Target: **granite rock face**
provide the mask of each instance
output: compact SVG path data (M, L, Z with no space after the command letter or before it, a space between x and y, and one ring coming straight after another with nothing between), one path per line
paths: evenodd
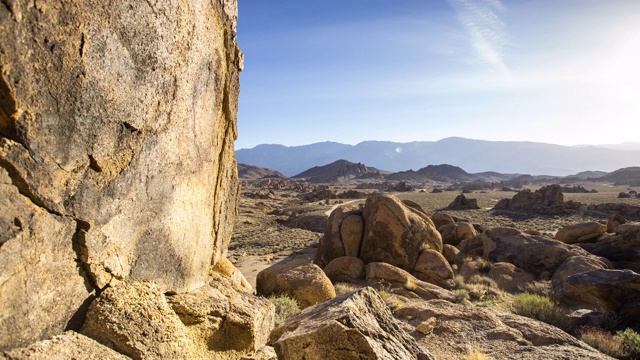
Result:
M53 2L17 0L1 2L0 11L0 118L0 166L3 172L0 253L0 329L0 349L8 349L60 333L93 290L127 280L150 280L157 283L161 291L190 291L204 284L210 267L224 255L230 238L238 200L237 170L234 152L239 75L244 60L236 44L237 1L230 0L196 0L157 2L131 1L64 0ZM23 317L27 307L41 313Z

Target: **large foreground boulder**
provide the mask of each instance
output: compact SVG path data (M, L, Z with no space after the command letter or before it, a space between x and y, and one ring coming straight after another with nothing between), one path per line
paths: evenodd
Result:
M376 262L385 262L399 267L408 271L412 271L422 251L428 249L432 249L442 252L442 239L431 220L425 213L403 204L400 200L393 196L376 195L368 198L365 204L363 217L365 225L364 234L360 250L360 257L365 263Z
M271 332L271 340L279 359L307 359L311 360L342 359L435 359L430 353L420 348L412 337L402 330L381 297L370 287L341 296L306 310L300 314L290 318L280 327Z
M161 291L187 292L205 284L210 267L222 257L230 239L237 207L239 186L234 150L237 134L236 117L242 56L236 44L237 3L233 0L139 1L45 1L14 0L1 2L0 11L0 165L1 170L0 209L0 350L15 347L62 333L66 326L78 327L79 310L95 289L102 289L122 281L149 280L157 283Z

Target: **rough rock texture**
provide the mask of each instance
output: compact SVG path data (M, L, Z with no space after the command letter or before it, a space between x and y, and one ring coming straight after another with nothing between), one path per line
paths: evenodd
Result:
M344 295L309 309L287 320L281 327L274 329L271 339L279 359L305 359L312 360L319 359L435 359L432 355L418 347L414 339L400 328L389 309L380 296L370 287Z
M608 234L599 238L597 242L593 244L580 244L581 247L595 255L603 257L613 262L616 268L625 269L630 269L640 273L640 224L634 223L627 223L616 226L616 234Z
M35 204L27 197L20 194L4 169L0 169L0 350L27 345L36 339L45 338L63 331L74 314L91 292L91 286L85 283L82 270L76 262L77 255L71 245L71 240L76 230L77 223L69 218L50 213Z
M607 226L596 222L587 222L578 224L568 225L560 229L555 235L555 239L568 244L572 244L592 241L596 239L601 235L607 232Z
M525 189L514 195L512 199L504 199L498 202L494 207L494 209L504 209L529 210L544 213L562 213L565 211L564 204L564 200L560 185L547 185L533 192L529 189Z
M435 299L444 299L450 301L455 301L455 297L452 292L434 284L420 280L409 273L395 266L386 263L376 262L366 264L365 269L367 283L372 286L384 288L387 287L394 292L403 295L407 295L408 291L416 295L412 295L428 300Z
M186 329L176 314L168 304L156 285L152 283L131 283L109 288L102 293L91 305L88 312L86 321L82 329L82 333L134 359L160 358L187 359L194 351L193 346L187 335Z
M458 246L461 241L469 239L474 237L478 235L478 233L472 224L465 222L457 222L448 224L442 226L438 229L442 236L443 242L445 244L449 244L454 246Z
M226 251L237 209L238 178L234 153L239 73L243 59L234 39L238 5L232 0L164 2L126 1L111 2L62 0L55 2L15 0L1 2L0 14L0 166L10 175L10 183L3 179L1 225L10 230L2 239L0 294L4 303L0 307L0 348L18 346L60 333L92 290L124 280L155 280L163 291L188 291L205 283L208 270ZM24 316L28 307L34 316Z
M333 282L356 282L365 278L365 264L360 258L346 256L332 260L323 270L329 279Z
M573 286L568 280L570 276L594 270L605 269L610 268L610 264L592 256L587 257L583 256L572 256L565 260L559 268L554 273L552 279L551 278L554 291L554 296L571 305L576 304L592 304L597 303L597 300L593 299L591 295L582 288Z
M341 235L346 256L357 257L359 254L359 250L362 239L364 227L364 221L361 215L354 214L345 218L340 226Z
M72 331L69 331L50 339L34 343L25 348L14 349L5 353L4 356L10 360L58 360L79 359L124 360L131 359L87 337ZM0 354L1 359L3 354Z
M489 359L611 359L564 332L550 325L528 318L511 314L498 312L488 308L462 305L440 300L406 302L394 312L396 317L402 321L407 331L415 330L427 321L430 322L430 332L415 331L413 334L421 346L427 349L439 359L465 359L471 350L476 350L486 354Z
M431 249L442 252L442 240L432 221L424 213L407 206L394 196L374 195L367 199L364 209L365 230L360 250L360 257L365 263L376 262L386 262L408 271L412 271L422 250Z
M322 268L335 258L341 257L346 255L342 237L341 227L343 220L351 215L346 209L339 207L332 211L326 224L324 234L320 239L318 249L314 258L314 263Z
M538 236L534 236L523 233L516 229L510 228L497 228L485 231L481 236L483 241L484 253L484 258L496 262L509 262L531 274L538 278L549 279L559 266L568 258L572 256L592 256L587 252L576 246L565 244L559 241Z
M330 280L325 274L317 265L309 263L307 259L302 258L276 264L258 273L256 280L256 287L257 293L265 296L281 294L287 294L296 299L301 308L303 309L336 296L335 290Z
M453 246L448 244L444 244L442 254L450 265L452 265L456 264L458 259L458 255L460 254L460 250Z
M535 278L530 274L510 263L502 262L491 263L488 269L479 270L480 266L480 263L476 261L466 261L460 266L459 275L463 276L467 282L475 276L483 276L492 279L500 289L510 293L516 293L520 292L520 288L526 285L526 284L534 282Z
M430 217L433 222L436 229L440 230L441 227L448 224L454 223L455 221L451 216L445 213L441 212L436 212Z
M477 203L477 199L466 198L462 193L455 198L453 202L448 205L446 209L453 210L467 210L480 209Z
M607 232L610 233L615 233L618 226L622 224L624 224L628 222L629 221L622 216L618 214L613 214L607 221Z
M634 272L630 270L617 270L597 269L572 275L566 280L569 285L579 290L583 295L582 301L596 306L602 311L615 313L627 320L640 321L640 310L637 305L637 299L640 298L640 274Z

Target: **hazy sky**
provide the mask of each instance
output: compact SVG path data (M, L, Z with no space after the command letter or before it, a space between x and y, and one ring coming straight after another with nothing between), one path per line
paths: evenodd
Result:
M239 0L238 42L245 55L245 68L241 75L241 89L238 120L239 132L236 149L249 148L262 143L298 145L327 141L355 144L364 140L413 141L432 141L451 136L490 140L527 140L567 145L620 143L640 140L640 0L533 0L529 1L485 0Z

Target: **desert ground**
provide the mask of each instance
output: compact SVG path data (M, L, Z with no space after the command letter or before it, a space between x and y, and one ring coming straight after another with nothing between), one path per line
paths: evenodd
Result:
M228 252L229 259L236 265L254 287L257 273L273 264L286 258L304 256L312 259L330 212L338 206L353 208L363 205L366 199L336 199L313 201L304 200L305 191L271 189L258 186L252 181L243 181L239 211ZM524 211L492 210L493 206L501 199L513 197L517 191L499 191L495 190L475 191L465 194L466 197L476 199L480 210L448 210L444 209L462 192L458 191L444 191L440 193L431 193L434 187L442 188L447 184L431 184L429 186L406 192L387 192L403 200L410 200L416 202L429 213L442 211L456 218L480 225L487 229L506 226L525 231L535 231L552 236L563 226L591 221L605 223L612 213L607 211L581 210L561 215L546 215ZM618 198L619 193L638 189L604 183L593 183L589 182L581 185L590 190L595 189L598 193L564 193L564 200L579 202L584 204L619 203L640 206L640 197ZM338 193L356 189L358 183L346 181L339 184L326 184L330 189ZM538 184L526 187L534 190L547 184ZM362 192L371 193L376 191L357 189ZM639 221L640 218L628 217L628 220Z

